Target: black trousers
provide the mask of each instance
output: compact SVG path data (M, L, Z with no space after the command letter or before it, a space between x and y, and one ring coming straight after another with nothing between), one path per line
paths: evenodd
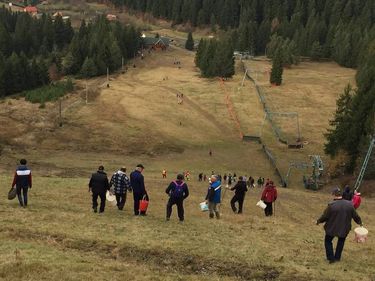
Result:
M333 244L332 242L334 238L334 236L325 235L325 247L327 260L332 261L338 261L341 259L341 255L344 247L346 237L342 238L338 237L337 246L336 244L336 249L335 254L333 248Z
M134 205L134 215L145 215L145 212L140 212L139 210L139 206L140 200L142 200L144 195L146 194L142 193L134 193L133 191Z
M232 212L237 212L237 210L235 204L237 201L239 206L238 210L238 213L242 213L244 199L244 195L241 195L235 194L231 200L230 202L232 210L234 211Z
M28 197L27 195L28 191L28 187L16 187L17 195L19 202L21 206L27 206L28 201ZM21 193L22 190L22 195ZM22 197L23 194L23 199Z
M263 202L266 204L265 213L266 216L272 216L273 214L273 202Z
M106 195L105 191L103 194L102 192L100 193L93 192L92 197L92 206L94 210L96 210L98 206L98 202L97 201L99 196L101 201L100 203L100 207L99 211L100 213L104 212L106 199Z
M184 221L184 213L183 202L183 198L179 199L171 198L169 198L166 209L166 215L167 219L169 219L172 213L172 207L173 205L177 205L177 209L178 215L180 221Z
M126 202L127 193L126 192L123 194L115 194L117 203L117 206L119 210L123 210L124 207Z

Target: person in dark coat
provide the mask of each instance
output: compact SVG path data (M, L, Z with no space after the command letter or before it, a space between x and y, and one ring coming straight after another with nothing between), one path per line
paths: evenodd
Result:
M327 260L331 263L335 262L340 261L342 252L344 247L345 240L347 236L351 229L351 220L353 219L358 224L362 226L362 221L351 202L343 199L339 188L336 188L331 192L334 197L332 202L330 202L321 217L317 221L317 225L321 223L325 222L324 228L325 230L325 247ZM336 250L334 253L332 241L333 241L334 237L338 237L338 241L337 243Z
M273 202L275 202L277 198L277 190L275 186L274 185L273 181L269 181L269 182L265 187L262 194L261 199L266 204L265 213L266 216L272 216L273 214L273 205L272 207Z
M235 204L237 201L239 206L238 210L238 214L240 214L242 213L243 205L245 194L248 190L247 185L246 187L246 182L244 181L242 175L241 177L240 175L239 180L234 187L230 188L230 190L235 191L235 195L233 197L230 202L231 206L232 209L234 213L237 213L237 209L235 205Z
M134 215L142 215L142 216L146 215L145 212L141 212L139 211L139 207L140 199L141 201L145 195L146 200L148 198L146 190L145 191L144 177L142 174L144 167L142 164L138 164L140 165L137 165L135 170L130 174L130 182L133 190L134 206Z
M32 186L32 178L31 171L26 165L28 160L24 159L20 159L20 163L15 172L12 187L16 186L17 195L19 202L20 206L24 207L25 208L27 206L28 202L28 189L33 187ZM22 197L23 194L23 199Z
M89 182L89 193L91 190L92 194L92 207L95 213L97 213L98 202L97 201L98 197L100 197L101 203L100 201L100 206L99 213L103 213L105 209L106 195L107 190L109 190L109 183L107 175L104 171L104 167L101 165L96 173L93 173Z
M132 192L131 188L130 181L126 174L125 175L126 169L127 168L123 167L121 169L112 175L110 182L110 187L114 187L113 193L115 194L117 203L117 206L119 210L123 210L123 209L125 205L127 195L127 191Z
M342 198L346 200L351 201L353 197L353 194L349 186L347 184L344 189L344 191L342 195Z
M169 221L172 213L172 207L173 205L177 205L178 216L181 223L182 222L184 221L184 214L183 201L189 196L189 192L187 184L183 182L184 176L183 174L178 174L177 176L177 180L170 183L166 190L166 192L169 196L169 198L166 209L166 220Z

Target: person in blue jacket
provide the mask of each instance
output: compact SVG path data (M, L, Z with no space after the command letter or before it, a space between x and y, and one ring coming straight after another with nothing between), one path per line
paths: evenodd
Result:
M216 175L212 175L210 179L210 184L206 197L206 202L208 203L209 215L210 218L214 218L215 215L218 220L220 217L220 213L218 207L221 202L221 182Z

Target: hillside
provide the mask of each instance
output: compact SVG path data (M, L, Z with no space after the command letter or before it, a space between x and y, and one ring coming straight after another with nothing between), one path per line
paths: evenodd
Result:
M146 53L144 60L138 59L128 65L128 71L111 76L109 89L105 87L105 77L88 80L88 104L86 104L85 81L78 81L78 90L63 100L63 127L58 126L58 104L46 103L44 110L19 98L7 98L0 103L1 150L0 183L4 195L8 190L16 162L21 156L28 159L34 175L34 186L30 193L30 207L21 210L15 201L0 200L0 262L0 280L233 280L358 280L373 281L375 265L371 253L375 245L371 237L365 245L352 242L353 232L348 238L341 263L329 265L325 262L322 227L314 224L330 199L329 191L316 193L303 190L296 176L290 189L279 188L280 195L276 205L276 217L266 219L255 205L261 195L258 189L250 190L245 200L244 215L233 215L228 204L232 193L227 190L221 209L223 216L221 221L209 220L206 213L200 213L198 206L206 194L206 183L197 182L197 173L229 173L276 178L258 143L242 143L237 125L230 115L226 104L229 98L244 132L252 134L262 127L263 111L252 84L248 82L241 88L242 73L239 67L236 76L222 85L218 80L202 80L193 64L193 53L173 47L167 51ZM146 218L132 217L131 212L132 195L128 196L128 201L123 214L110 205L101 217L91 212L87 183L89 175L102 163L110 174L124 164L130 172L138 162L145 166L146 185L151 199L149 214ZM186 222L178 225L175 209L170 223L164 222L166 198L163 190L177 172L190 169L193 179L188 183L192 193L186 202ZM351 72L334 65L319 65L302 63L298 70L327 73L324 66L345 73L339 77L344 83L352 77ZM374 219L371 213L375 203L373 199L365 198L359 212L371 235L374 230ZM321 129L313 130L316 120L309 120L308 111L302 120L307 128L306 137L317 140L313 145L321 152ZM334 109L337 88L332 87L327 94L324 116L329 116ZM322 100L318 89L304 95L313 101ZM300 106L293 96L285 95L285 99L290 99L289 106ZM168 180L161 180L161 169L168 170ZM184 94L183 104L178 104L176 94ZM280 149L279 158L287 157L289 151ZM311 153L308 149L297 152L304 157ZM263 133L272 136L266 125ZM271 97L272 103L285 102ZM248 120L242 112L249 109ZM290 77L297 75L290 70ZM207 153L212 149L212 157Z

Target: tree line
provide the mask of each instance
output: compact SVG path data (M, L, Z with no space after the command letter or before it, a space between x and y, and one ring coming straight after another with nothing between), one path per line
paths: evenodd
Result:
M369 46L366 52L366 58L360 66L356 75L356 80L357 88L353 88L351 85L347 85L343 92L337 100L337 107L334 118L330 122L331 127L326 134L327 141L325 145L325 152L332 157L342 154L348 157L346 167L348 172L353 172L358 165L358 160L363 158L361 156L365 154L371 139L375 132L375 39ZM375 170L372 175L375 176Z
M341 65L348 67L356 67L365 54L365 50L371 40L375 38L375 1L371 0L241 0L111 0L113 4L144 13L149 13L156 17L171 20L173 24L188 23L192 26L205 27L210 25L213 30L217 26L222 29L234 32L234 49L241 51L248 51L256 55L265 54L267 45L273 34L294 42L298 55L314 57L316 59L323 58L332 58Z
M50 80L50 69L53 64L60 75L74 75L82 77L91 77L97 75L105 74L108 67L111 72L121 67L122 58L127 59L133 57L140 47L140 31L131 26L123 26L119 23L109 23L103 15L88 24L83 20L78 30L73 29L69 20L63 20L61 16L54 17L44 14L39 18L32 17L27 13L15 13L4 7L0 7L0 97L32 89L48 84Z

